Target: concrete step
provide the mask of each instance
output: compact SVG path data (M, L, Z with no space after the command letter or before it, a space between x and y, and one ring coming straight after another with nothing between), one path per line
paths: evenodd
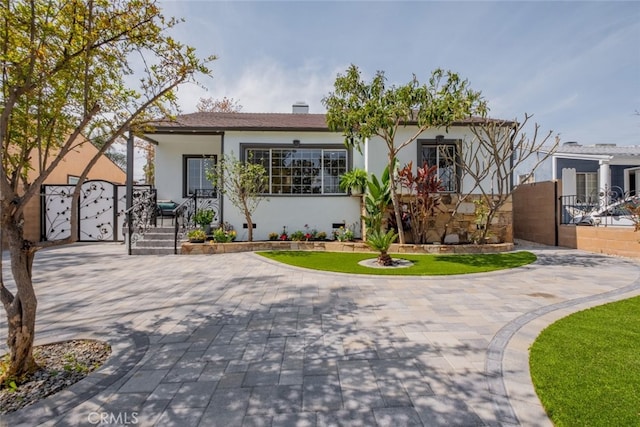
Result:
M174 249L172 245L170 248L164 247L141 247L135 246L137 247L132 247L131 252L132 255L174 255ZM178 247L178 255L181 252L180 247Z
M155 227L150 229L143 235L141 239L137 241L131 251L132 255L165 255L174 254L174 235L175 231L174 227ZM180 253L180 244L178 244L178 253Z

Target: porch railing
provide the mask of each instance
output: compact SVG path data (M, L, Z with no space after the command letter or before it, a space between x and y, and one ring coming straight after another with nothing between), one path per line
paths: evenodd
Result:
M124 225L124 230L126 230L126 242L128 255L132 254L132 246L150 229L156 226L157 218L157 194L156 189L152 188L142 189L133 189L133 195L132 206L128 209L124 211L125 218Z
M184 201L173 210L173 215L175 219L174 224L174 254L178 254L178 243L184 239L188 231L197 227L197 225L194 220L196 212L201 209L211 209L214 213L213 224L220 224L219 209L219 199L216 189L196 189L193 195L192 195Z

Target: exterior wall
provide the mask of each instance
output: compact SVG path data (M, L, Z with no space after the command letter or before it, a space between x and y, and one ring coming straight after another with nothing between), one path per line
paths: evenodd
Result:
M597 227L566 225L560 225L559 230L559 245L565 247L583 250L598 253L636 258L640 258L640 234L636 232L630 227Z
M154 135L154 139L159 142L156 148L155 165L155 183L157 190L157 195L159 200L172 200L177 203L181 203L185 199L183 196L183 155L217 155L219 161L222 151L222 136L218 135Z
M474 200L480 200L481 195L471 195L461 204L455 217L450 219L450 214L453 210L457 195L443 195L441 201L442 213L434 218L428 239L428 243L440 243L446 225L447 229L444 243L473 243L479 236L481 231L477 229ZM493 218L487 238L489 243L513 243L513 228L512 201L508 200ZM408 243L413 243L411 231L405 231L405 238Z
M86 141L69 153L44 182L44 184L67 184L69 176L79 176L85 167L98 151L90 142ZM124 184L126 181L126 173L110 160L107 156L102 156L90 171L87 177L88 180L104 180L112 182L116 184ZM40 241L41 235L40 225L41 213L41 205L39 197L35 197L25 206L24 215L25 219L24 228L24 234L26 239L33 241ZM37 177L38 173L32 170L29 177L31 182Z
M347 195L271 195L260 203L252 218L255 225L254 240L267 240L269 233L279 233L286 227L287 232L305 231L305 227L326 232L329 237L333 231L332 224L342 223L353 228L356 236L360 236L360 198ZM241 144L270 144L293 145L293 140L299 140L301 148L315 144L332 144L343 145L344 139L340 134L324 132L226 132L224 142L224 152L233 155L238 159L241 155ZM234 226L238 233L238 240L247 240L247 231L243 226L246 222L242 213L225 197L223 201L223 210L222 219ZM355 150L348 154L350 162L356 167L364 168L363 156Z
M562 158L557 158L557 172L559 176L559 179L563 179L562 170L566 168L575 168L576 172L589 173L599 172L599 160L572 159Z
M513 232L515 238L522 239L548 245L557 245L556 229L557 225L556 205L561 187L557 181L547 181L544 182L520 185L514 190L513 197Z
M187 154L216 154L220 156L222 152L241 158L241 144L257 144L292 145L296 139L302 148L316 144L334 144L342 146L345 140L341 134L329 132L281 131L226 131L224 137L217 135L153 135L158 144L156 151L156 183L159 199L170 199L178 203L182 201L182 155ZM265 241L270 233L280 233L285 226L289 233L299 230L304 231L306 227L331 234L334 224L342 223L352 227L357 236L361 236L361 198L345 195L271 195L260 204L252 218L256 225L253 239ZM388 157L385 142L378 138L372 138L363 148L363 154L354 149L349 152L349 162L352 167L362 168L379 177L386 166ZM512 223L512 209L510 201L494 220L493 230L496 241L513 242ZM246 240L245 218L225 197L222 201L222 220L231 224L238 232L238 240ZM454 221L455 233L459 235L460 241L469 241L475 231L475 216L471 198L466 212ZM434 139L441 134L448 140L470 140L468 127L451 127L447 133L444 129L434 129L423 132L418 139ZM400 167L411 161L417 166L418 144L414 141L398 153ZM401 141L412 136L411 128L399 129L397 140ZM468 179L462 186L462 192L468 192L472 186L472 180ZM442 226L446 218L442 216L436 220L436 228ZM439 237L434 237L433 241L439 241Z

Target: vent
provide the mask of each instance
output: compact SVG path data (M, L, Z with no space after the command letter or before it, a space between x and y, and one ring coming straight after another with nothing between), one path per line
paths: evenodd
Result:
M307 103L303 102L296 102L292 107L292 113L295 114L308 114L309 112L309 106Z

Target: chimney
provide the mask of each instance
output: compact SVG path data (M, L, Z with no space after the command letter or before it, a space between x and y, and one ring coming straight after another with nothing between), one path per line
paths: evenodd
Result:
M309 112L309 105L305 102L299 102L301 101L294 103L292 107L292 113L295 114L308 114Z
M578 142L574 141L568 141L563 143L563 146L580 146L580 144Z

